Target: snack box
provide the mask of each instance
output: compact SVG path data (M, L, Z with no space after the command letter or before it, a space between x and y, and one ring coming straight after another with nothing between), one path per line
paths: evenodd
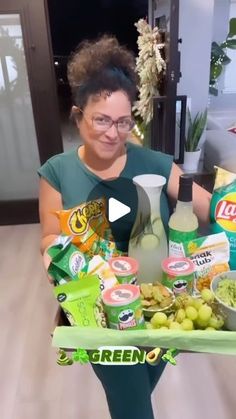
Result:
M201 330L187 331L171 330L166 331L145 329L143 330L117 330L105 328L83 327L75 326L71 327L61 310L59 308L56 319L56 327L52 335L52 346L56 348L63 348L67 350L74 350L78 348L91 349L96 349L102 346L128 346L147 347L154 348L159 347L164 349L173 348L184 351L188 351L204 353L231 355L236 355L236 332L230 331L211 331Z
M53 347L69 349L73 350L78 348L91 349L96 349L102 346L130 346L145 347L175 348L179 350L207 353L211 353L229 355L236 355L236 332L228 331L208 331L203 330L186 332L182 331L138 330L124 330L104 329L87 327L83 328L75 326L59 326L54 330L52 342Z

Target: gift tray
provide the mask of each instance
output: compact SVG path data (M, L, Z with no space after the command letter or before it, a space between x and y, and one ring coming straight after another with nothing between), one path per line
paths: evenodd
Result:
M52 345L59 348L70 349L84 348L85 349L96 349L102 346L124 346L129 345L141 347L153 347L168 348L173 347L179 350L207 353L223 354L228 355L236 355L236 332L228 331L214 331L196 330L192 331L140 330L132 330L122 331L109 329L73 326L59 326L55 328L53 335Z

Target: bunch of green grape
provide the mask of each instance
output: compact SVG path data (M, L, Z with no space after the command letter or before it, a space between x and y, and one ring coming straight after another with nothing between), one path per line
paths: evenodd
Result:
M202 289L200 298L195 298L187 294L183 294L177 297L175 303L175 311L167 316L167 314L163 312L156 312L147 325L147 329L174 330L182 330L187 331L203 329L208 330L218 330L222 328L224 324L224 320L221 314L214 310L215 307L214 296L209 289Z

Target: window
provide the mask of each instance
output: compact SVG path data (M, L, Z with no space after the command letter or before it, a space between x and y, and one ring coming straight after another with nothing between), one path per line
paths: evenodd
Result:
M224 93L236 93L236 50L231 49L227 49L226 53L231 60L231 63L225 67L224 85L223 92ZM232 17L236 17L236 0L231 0L230 2L229 17L229 21Z

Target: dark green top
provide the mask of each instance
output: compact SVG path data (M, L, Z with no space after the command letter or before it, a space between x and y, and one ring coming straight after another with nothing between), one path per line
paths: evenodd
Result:
M103 196L107 198L112 197L131 207L136 207L135 199L126 186L129 182L124 180L131 179L135 176L143 174L156 174L164 176L167 180L161 198L161 215L166 229L169 217L169 207L166 193L166 189L173 160L172 156L148 149L131 143L127 143L127 159L126 164L118 179L112 180L103 180L89 170L80 159L78 155L78 148L74 149L68 151L50 158L38 171L39 175L45 178L62 196L63 208L66 209L72 208L93 198L97 198ZM112 223L112 233L116 239L116 231L119 231L119 239L122 230L122 240L127 242L135 219L136 209L129 214ZM95 196L90 193L95 190Z

